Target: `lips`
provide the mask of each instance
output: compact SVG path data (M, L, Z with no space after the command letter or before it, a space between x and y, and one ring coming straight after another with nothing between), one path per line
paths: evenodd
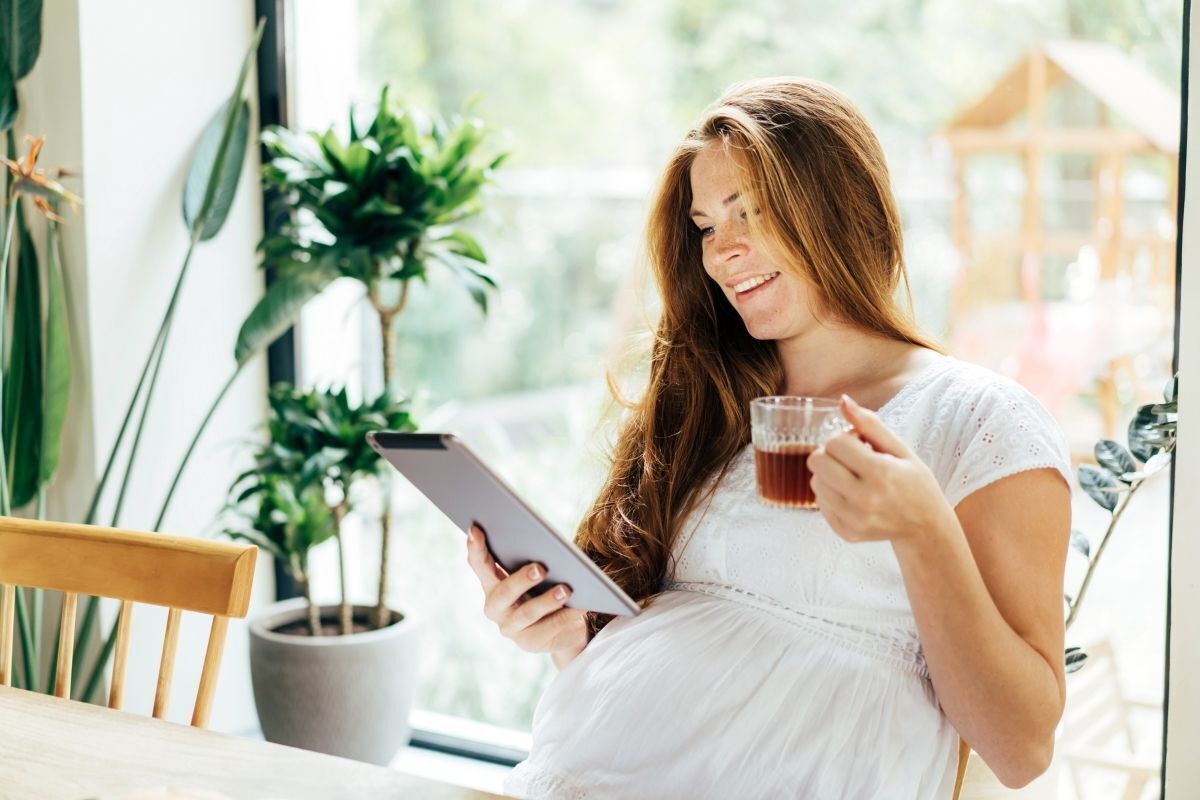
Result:
M731 287L739 299L747 297L755 293L774 282L780 273L774 272L751 277L738 282Z

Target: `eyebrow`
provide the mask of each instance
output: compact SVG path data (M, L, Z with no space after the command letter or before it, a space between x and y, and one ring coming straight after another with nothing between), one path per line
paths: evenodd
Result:
M722 201L723 208L738 199L739 195L736 191ZM689 218L693 218L699 216L707 216L706 213L695 208L692 208L689 214Z

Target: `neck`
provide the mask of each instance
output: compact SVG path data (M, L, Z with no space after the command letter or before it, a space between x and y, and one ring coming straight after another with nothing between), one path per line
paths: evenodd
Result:
M776 342L784 373L784 393L790 395L807 395L837 399L843 392L852 393L863 386L903 370L906 354L913 350L914 345L866 333L850 326L825 323L795 337Z

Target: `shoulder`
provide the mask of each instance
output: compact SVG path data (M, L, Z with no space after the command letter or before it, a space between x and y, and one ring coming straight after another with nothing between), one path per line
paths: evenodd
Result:
M951 359L922 394L922 409L918 415L920 431L916 437L925 460L938 477L953 505L978 488L1006 476L1030 469L1053 468L1070 484L1071 466L1067 441L1057 421L1036 396L1017 381L978 365Z

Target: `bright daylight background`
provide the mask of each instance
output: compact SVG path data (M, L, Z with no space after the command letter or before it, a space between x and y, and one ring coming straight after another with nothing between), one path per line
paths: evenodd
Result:
M485 319L464 292L434 268L428 287L417 287L401 320L396 367L424 428L457 430L568 536L599 485L612 429L603 372L644 327L649 307L639 247L647 195L669 150L707 103L735 79L795 73L830 81L856 100L884 142L906 226L908 261L919 319L956 354L1019 379L1041 398L1068 433L1077 460L1088 460L1097 437L1121 439L1134 405L1156 400L1169 372L1173 321L1174 177L1182 33L1182 0L878 0L841 4L807 0L623 0L410 2L406 0L295 0L291 82L293 124L300 129L343 127L349 102L374 102L384 82L412 103L453 113L474 97L473 112L504 133L511 156L475 230L501 286ZM463 538L407 487L398 488L393 604L423 619L425 644L418 708L524 732L553 670L548 658L526 655L501 638L481 614L481 591L464 562ZM1167 482L1164 473L1142 491L1117 530L1068 643L1115 650L1115 664L1098 657L1073 679L1072 705L1103 695L1103 710L1116 713L1121 697L1144 696L1150 707L1115 754L1156 775L1159 759L1164 646ZM1022 258L1026 173L1021 151L972 155L958 180L953 153L940 132L994 90L990 107L970 117L1018 134L1031 124L1022 111L1025 81L1003 82L1042 42L1108 42L1112 50L1046 50L1069 75L1046 95L1046 127L1078 129L1103 126L1169 143L1115 164L1090 151L1044 154L1039 171L1040 227L1033 256ZM353 286L338 286L308 308L300 326L299 377L304 384L347 383L355 393L379 391L377 329ZM1061 796L1116 797L1128 772L1063 769ZM375 530L348 536L358 546L350 581L368 599L377 556ZM1096 544L1108 517L1076 488L1075 525ZM332 550L316 557L317 592L332 599L336 577ZM1175 104L1175 115L1122 117L1151 96ZM1095 719L1065 729L1063 743L1087 739ZM1084 562L1073 553L1067 587L1078 585ZM1073 58L1091 78L1086 86L1069 77Z

